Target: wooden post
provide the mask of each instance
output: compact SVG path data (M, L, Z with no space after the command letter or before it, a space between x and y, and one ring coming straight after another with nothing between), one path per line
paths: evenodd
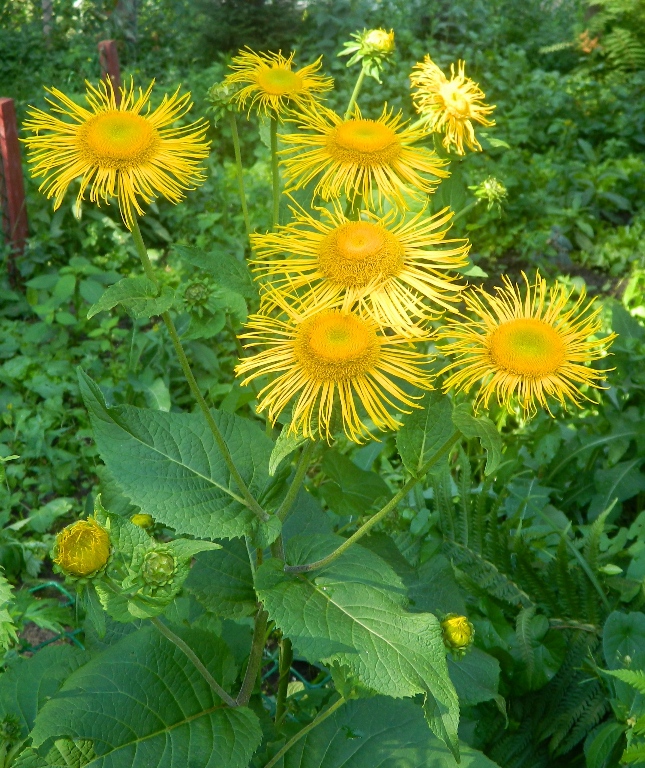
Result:
M18 137L16 114L13 99L0 97L0 205L2 216L2 227L6 243L10 245L11 251L8 261L8 268L12 283L16 283L17 277L15 257L23 252L28 234L28 227L25 194Z
M99 57L101 68L101 75L102 79L111 81L114 90L117 107L121 103L121 93L119 89L121 84L119 60L115 40L105 40L98 43Z

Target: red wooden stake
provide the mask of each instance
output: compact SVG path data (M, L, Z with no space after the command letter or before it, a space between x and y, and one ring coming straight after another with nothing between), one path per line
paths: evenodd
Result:
M121 103L121 93L119 89L121 84L119 60L115 40L105 40L98 43L99 57L102 73L101 72L102 79L111 81L114 91L117 106Z
M16 115L13 99L0 97L0 206L2 213L2 227L6 242L11 244L11 255L9 259L9 270L12 281L16 279L15 256L23 253L28 233L28 225L23 177L22 172Z

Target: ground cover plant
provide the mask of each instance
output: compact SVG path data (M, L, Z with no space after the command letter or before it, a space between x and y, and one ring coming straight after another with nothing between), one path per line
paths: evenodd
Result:
M4 288L1 380L3 501L1 627L5 658L0 683L1 751L4 766L363 766L620 766L645 761L643 562L645 331L642 324L643 264L638 262L640 166L637 104L624 104L642 85L620 67L622 101L616 99L611 56L581 50L568 73L546 73L535 66L535 56L572 55L573 44L539 53L572 30L563 24L521 49L469 51L454 10L434 9L432 47L410 33L410 6L390 4L382 27L358 23L349 34L320 36L333 4L312 4L297 53L261 44L267 10L261 2L254 23L236 22L253 45L191 76L194 99L166 73L153 88L140 71L117 92L93 78L84 94L54 83L48 105L34 96L22 111L37 231L21 264L23 284ZM604 133L610 103L623 121L616 137ZM491 70L509 81L523 73L508 97ZM575 107L551 89L554 81L574 95ZM581 274L606 294L590 299ZM538 120L529 109L530 98L549 113ZM488 20L503 47L506 31Z

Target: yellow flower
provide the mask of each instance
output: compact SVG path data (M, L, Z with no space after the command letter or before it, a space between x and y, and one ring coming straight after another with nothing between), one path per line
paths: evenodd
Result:
M93 517L72 523L57 534L54 549L53 561L67 574L76 577L88 577L101 569L108 561L110 554L110 540L108 532Z
M381 28L369 30L363 38L364 47L369 51L373 51L382 54L388 54L394 51L395 46L394 37L395 39L394 31L391 29L389 33Z
M373 435L356 406L358 400L367 416L378 430L396 430L401 424L392 412L409 412L405 407L416 407L415 397L404 392L394 380L404 381L425 389L431 389L431 380L423 365L428 357L413 350L409 339L397 334L382 336L373 322L354 314L331 308L319 308L307 313L287 305L282 297L276 296L274 300L286 315L286 320L258 314L251 317L244 338L250 340L247 346L260 345L266 347L262 352L241 361L236 368L237 375L246 375L243 385L260 376L270 374L276 376L259 393L258 413L267 408L272 423L295 397L291 421L291 431L313 438L316 431L325 439L331 440L332 413L339 407L344 430L351 440L358 442Z
M495 124L486 117L496 108L482 103L485 95L476 83L465 75L465 62L459 60L457 74L453 63L451 67L451 77L449 81L441 70L427 55L422 63L416 64L410 77L412 87L418 89L413 95L414 106L421 115L428 118L427 124L433 131L445 133L443 144L446 149L454 145L458 154L464 155L464 140L471 150L481 150L481 146L474 135L473 121L487 127Z
M565 309L572 293L558 283L547 292L546 282L537 272L533 286L523 272L527 292L523 298L519 287L504 276L504 288L497 287L495 296L481 289L463 294L467 306L478 318L473 321L451 319L439 332L439 337L457 339L441 348L444 353L458 357L441 372L463 367L447 377L444 386L446 391L453 387L467 391L478 381L482 384L475 403L487 406L492 394L496 393L498 402L508 407L513 399L517 399L525 414L532 415L536 410L536 402L548 410L547 396L555 398L564 406L567 398L579 406L580 399L587 399L576 386L582 384L599 388L604 374L583 364L603 357L615 334L600 340L587 340L600 329L599 307L592 311L593 300L585 304L584 290L573 306Z
M329 109L320 106L316 108L306 108L295 118L300 128L311 132L281 135L282 141L290 147L281 153L292 156L283 161L286 170L285 177L291 190L303 187L320 175L314 194L320 194L326 200L339 197L343 192L349 199L359 195L368 209L373 205L372 192L375 186L380 205L383 197L402 208L408 208L403 191L414 197L433 192L440 178L450 175L441 168L447 163L432 151L412 145L426 134L424 129L415 130L401 126L401 114L394 116L385 107L378 120L363 119L357 106L353 118L345 120ZM427 178L420 174L428 174L436 178Z
M390 326L400 333L420 333L413 325L415 320L425 320L436 315L424 302L425 298L441 309L450 308L450 302L458 301L462 287L447 271L466 265L469 245L466 240L451 240L445 238L453 214L446 209L430 217L424 209L407 221L393 210L381 218L369 213L360 221L348 220L337 205L334 213L321 209L322 217L319 221L307 213L294 211L296 220L274 233L252 236L252 243L260 257L252 263L272 290L282 292L305 289L300 297L305 309L340 301L343 311L349 311L357 306L361 314L368 314L379 326ZM290 257L275 258L283 253Z
M182 199L185 191L202 182L203 178L199 164L208 154L210 144L203 138L209 124L202 120L184 127L172 127L191 107L189 93L180 97L178 89L172 96L165 95L161 104L152 112L149 103L153 82L144 93L140 88L137 97L133 84L129 88L121 88L122 102L117 106L112 86L102 81L97 89L87 82L86 98L89 108L78 105L56 88L47 90L58 102L50 100L53 110L72 120L64 120L37 109L31 109L25 127L35 134L24 141L31 152L32 173L34 177L46 177L39 188L55 199L54 208L58 208L71 182L80 177L79 204L90 185L90 200L100 205L101 201L117 196L122 217L127 227L132 228L134 210L143 216L139 199L148 204L160 194L175 204Z
M234 57L230 66L234 71L223 80L225 85L243 86L233 98L243 109L250 98L249 110L257 104L259 113L274 116L283 114L290 107L315 103L316 95L329 90L333 87L333 79L316 73L321 67L322 57L297 71L292 70L294 52L287 59L279 53L256 53L249 49L239 51L238 56Z
M460 616L456 614L448 614L445 619L441 622L444 644L453 651L462 652L471 644L474 638L475 630L471 622L464 616Z

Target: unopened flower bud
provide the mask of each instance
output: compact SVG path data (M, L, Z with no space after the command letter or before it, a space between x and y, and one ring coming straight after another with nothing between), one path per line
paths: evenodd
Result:
M67 574L76 577L89 577L104 567L110 557L110 540L108 532L93 517L72 523L57 534L54 550L54 562Z
M387 54L392 53L395 47L393 29L389 33L380 28L371 30L364 36L363 44L366 50L370 48L369 52L376 52L382 54Z
M463 652L473 641L475 630L473 625L465 616L461 616L454 614L449 614L441 623L444 643L449 649L459 652Z
M176 569L176 564L175 559L170 552L157 550L149 552L146 555L142 567L142 575L144 579L149 585L156 586L163 586L167 584L171 581Z
M481 184L469 187L474 193L476 197L487 201L487 207L490 211L494 204L499 209L507 197L507 189L500 181L493 177L488 177Z
M145 529L153 526L155 521L151 515L143 513L137 513L130 518L130 520L133 524Z

